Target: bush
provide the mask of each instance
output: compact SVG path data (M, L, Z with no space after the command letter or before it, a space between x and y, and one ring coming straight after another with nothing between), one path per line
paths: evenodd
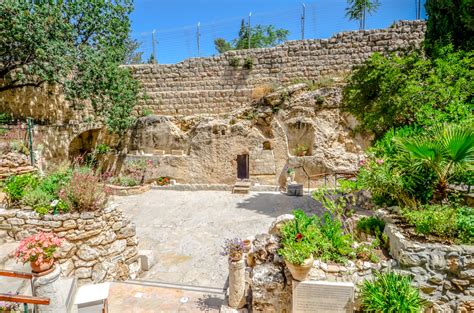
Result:
M446 122L458 122L472 118L474 73L470 68L474 61L474 52L454 52L451 46L440 50L438 58L431 60L424 57L422 53L416 52L401 56L394 54L387 57L375 53L360 67L353 72L343 92L343 110L353 114L360 122L360 130L375 134L375 138L380 139L390 128L398 128L408 125L417 125L423 127L429 127Z
M254 100L258 100L274 91L275 88L273 86L265 84L266 85L261 85L257 86L254 88L252 90L251 98Z
M406 209L402 211L402 215L409 224L414 226L415 230L418 234L437 236L446 239L451 239L459 243L471 244L474 243L474 208L464 207L456 208L445 205L428 205L419 210L410 210Z
M376 274L375 279L373 280L365 280L361 289L360 297L361 299L361 305L364 312L373 312L390 313L394 312L413 313L419 313L423 308L424 301L420 298L419 291L415 287L411 286L411 280L409 277L390 272L388 273Z
M235 68L240 66L240 58L236 57L233 57L229 59L229 65Z
M5 182L4 191L7 197L10 204L13 204L18 202L22 199L25 194L25 191L29 188L33 188L37 185L38 181L37 175L29 174L25 174L23 175L11 176L7 178Z
M362 217L358 222L356 226L357 229L365 233L370 235L379 237L383 232L384 231L385 223L384 221L378 218L374 217L370 216L372 217Z
M66 203L69 208L78 210L79 211L92 211L102 209L105 205L109 196L109 192L104 183L101 182L99 176L95 175L91 170L81 169L73 172L71 179L67 185L60 191L59 195L60 199Z
M315 223L317 216L307 216L302 210L298 209L293 211L294 219L287 222L281 229L281 241L282 247L278 251L279 254L285 258L285 260L292 264L299 265L303 264L306 259L310 258L312 254L316 251L316 240L320 235Z
M297 144L297 145L293 150L294 154L297 156L304 156L308 155L309 149L308 145L304 144Z
M253 58L249 57L246 57L244 60L243 64L243 68L248 70L252 70L254 65L254 61Z
M355 257L354 251L352 247L353 241L350 234L345 234L341 223L337 218L333 218L329 213L325 213L322 219L318 220L318 224L320 232L320 236L316 242L317 251L316 255L323 261L333 261L339 263L345 263L347 260Z
M32 189L28 189L22 198L21 203L27 206L29 206L36 210L38 209L41 212L48 211L54 198L50 194L43 190L39 186Z

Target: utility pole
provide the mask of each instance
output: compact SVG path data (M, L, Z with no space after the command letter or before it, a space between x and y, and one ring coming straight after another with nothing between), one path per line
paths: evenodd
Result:
M197 27L197 54L199 58L200 55L200 38L201 34L200 33L200 22L198 22Z
M155 64L158 63L157 60L156 53L156 49L155 34L155 30L153 30L152 35L152 41L153 55L153 59Z
M419 20L421 19L421 0L417 0L416 15L416 19Z
M252 12L249 13L248 22L248 49L252 48L251 47L251 16Z
M301 25L301 39L304 40L305 30L305 15L306 7L304 3L302 5Z

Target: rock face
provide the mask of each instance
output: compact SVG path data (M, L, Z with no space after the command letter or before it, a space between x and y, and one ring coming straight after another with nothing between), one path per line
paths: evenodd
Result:
M331 86L309 91L307 84L298 84L283 88L279 88L272 93L265 95L244 107L235 110L225 116L203 117L198 116L184 117L147 116L139 120L130 140L127 159L152 159L157 164L151 176L168 176L181 183L233 184L238 175L239 155L246 155L248 159L248 172L250 180L255 184L272 185L283 185L286 180L287 167L295 168L297 182L307 184L307 176L330 172L353 172L357 167L358 162L369 140L353 133L351 124L339 109L341 102L341 86L333 81ZM297 156L300 147L305 147L307 151L305 156Z
M462 245L447 245L432 243L422 243L413 241L405 237L395 225L391 224L387 224L384 231L390 241L390 254L398 261L399 265L400 271L413 277L414 283L420 288L422 295L432 306L435 312L471 312L474 305L474 246ZM391 221L389 215L384 211L378 211L378 215L387 221Z
M80 283L93 282L100 282L106 280L120 280L137 277L140 267L138 253L138 240L135 234L135 226L123 214L121 210L113 206L109 206L103 210L94 212L68 213L57 215L48 214L41 216L32 210L12 209L0 209L0 225L12 225L7 234L18 241L40 231L53 232L63 240L62 246L56 253L56 258L60 264L63 274L67 276L76 276Z

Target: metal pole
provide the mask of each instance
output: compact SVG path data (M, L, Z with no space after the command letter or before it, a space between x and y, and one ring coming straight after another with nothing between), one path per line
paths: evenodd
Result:
M305 15L306 7L304 3L302 5L301 25L301 39L304 40L305 34Z
M31 166L34 166L35 161L34 156L33 145L32 132L33 122L31 118L27 118L28 137L29 143L30 156Z
M251 16L252 12L249 13L248 22L248 49L252 48L251 47Z
M198 22L197 27L197 54L199 58L200 55L200 22Z
M417 15L416 19L418 20L421 19L421 0L418 0L417 3Z
M157 62L156 51L155 34L155 30L153 30L152 35L152 41L153 57L154 63L159 63Z

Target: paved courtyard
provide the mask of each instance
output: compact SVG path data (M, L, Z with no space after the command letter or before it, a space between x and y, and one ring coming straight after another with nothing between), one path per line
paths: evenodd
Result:
M140 195L124 197L115 197L114 202L119 205L137 226L137 234L140 240L140 249L154 250L156 265L149 271L144 273L140 279L187 285L222 288L226 285L227 273L227 263L226 258L219 255L224 238L238 237L244 238L267 231L274 218L282 214L289 213L295 208L300 208L308 212L320 213L320 206L308 195L301 197L291 197L275 192L253 192L247 195L237 195L224 191L188 191L152 190Z

